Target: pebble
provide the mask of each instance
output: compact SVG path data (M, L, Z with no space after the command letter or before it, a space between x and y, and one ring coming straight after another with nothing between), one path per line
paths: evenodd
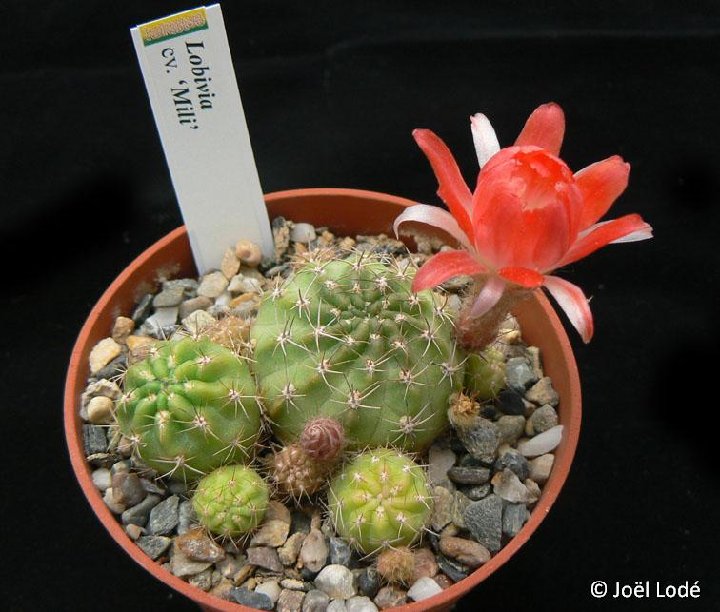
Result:
M196 522L196 516L190 500L187 500L180 503L178 510L178 524L176 530L179 536L186 533L191 529L191 525Z
M211 567L195 575L189 577L188 582L193 586L204 591L209 591L212 586L212 579L213 571Z
M347 612L378 612L378 607L366 596L354 596L346 601L346 606Z
M132 473L125 471L121 471L111 475L111 485L113 493L113 497L115 501L129 507L139 504L146 496L147 493L139 477L136 473Z
M442 592L442 588L431 578L424 577L415 582L408 590L407 595L409 598L415 601L421 601Z
M277 612L300 612L302 609L302 605L306 595L303 591L285 589L281 591L276 607Z
M88 401L87 408L87 418L90 423L100 425L106 425L111 423L113 419L113 411L114 403L112 399L104 396L95 396Z
M330 602L330 597L322 591L318 589L313 589L307 593L302 605L302 612L325 612Z
M499 457L494 463L493 468L496 473L502 472L503 470L508 469L512 471L522 482L529 477L529 462L523 455L513 448L508 448L505 452L501 453Z
M271 225L274 242L274 260L279 262L289 247L289 242L290 230L287 222L285 218L279 216L272 220Z
M557 425L544 432L526 440L519 440L517 447L518 451L527 457L534 457L546 454L555 449L562 439L564 425Z
M500 443L514 444L523 433L525 431L526 421L525 417L521 415L510 415L504 414L497 419L496 424L500 432Z
M559 402L559 396L552 385L551 379L547 377L542 378L529 389L525 394L525 398L535 404L540 405L548 404L552 406L557 406Z
M528 477L539 485L545 484L549 478L554 462L554 455L549 453L532 459L529 463L529 472Z
M299 590L301 591L312 590L307 588L307 584L302 580L291 578L286 578L281 581L280 584L284 589Z
M331 600L327 608L326 607L327 612L347 612L347 609L345 601L341 599Z
M108 442L106 434L106 428L99 425L94 425L83 425L82 429L84 449L86 456L98 453L105 453L108 449Z
M558 424L558 416L556 410L549 404L543 404L532 413L527 422L526 431L527 435L532 436L544 432Z
M541 490L538 484L529 478L524 481L525 486L528 490L528 499L527 501L528 505L533 504L539 500L541 495Z
M261 281L253 277L247 276L241 273L234 276L230 281L228 289L232 294L243 294L250 293L261 294L263 290Z
M280 596L282 590L279 584L276 580L270 580L260 584L256 586L255 591L257 593L262 593L268 596L268 597L273 603L277 602Z
M329 543L329 562L332 564L349 565L351 560L352 550L346 542L340 538L336 537L330 537L328 541Z
M196 336L204 329L209 327L217 323L217 320L205 310L196 310L181 321L183 326L191 335Z
M177 495L173 495L156 505L150 510L147 526L148 532L153 535L163 535L171 532L177 525L179 521L179 499Z
M434 553L428 547L424 547L413 550L414 562L414 567L412 580L413 582L423 577L433 578L438 572L438 565L436 561Z
M328 545L324 535L318 528L311 528L302 545L299 555L299 562L310 571L316 573L322 569L327 562L329 551Z
M245 588L238 588L237 587L230 589L229 594L230 600L248 607L261 610L273 610L274 606L274 602L264 593L258 593Z
M163 331L167 328L174 326L178 319L179 310L179 306L173 306L169 307L158 307L151 316L147 318L143 325L143 327L156 334L161 336Z
M490 493L491 489L491 484L485 484L483 485L477 485L469 487L463 489L463 492L468 499L472 501L476 501L485 498Z
M96 374L122 353L122 349L121 345L111 338L105 338L96 344L92 349L89 356L89 364L91 376Z
M388 585L379 589L379 590L373 601L377 605L380 610L399 606L405 604L407 601L407 591L395 585Z
M460 491L455 491L453 494L452 519L451 523L462 529L465 529L464 511L471 501Z
M326 593L333 599L348 599L357 593L354 582L354 577L350 569L344 566L335 564L330 564L321 569L314 582L316 587Z
M166 287L157 294L156 294L152 301L152 305L156 308L163 307L169 307L178 306L183 302L185 295L184 288L179 285L171 285Z
M143 527L147 524L151 510L161 502L161 496L154 494L148 494L142 502L124 511L121 518L122 523L126 525L134 524Z
M249 546L266 545L276 548L281 546L286 542L290 528L289 522L274 519L264 521L257 532L253 536Z
M454 537L440 537L439 546L441 552L448 557L456 560L466 566L472 569L476 568L490 560L491 556L490 551L479 543L464 538Z
M512 357L506 361L506 379L508 387L523 394L529 386L537 381L535 374L528 360L524 357Z
M289 239L294 242L309 243L317 238L316 231L313 225L306 223L295 223L290 232Z
M357 585L358 591L361 595L365 595L373 599L377 594L380 587L380 578L376 567L371 565L361 570L360 571L357 576Z
M504 505L502 520L502 533L513 538L520 530L529 518L530 514L525 504L519 503L509 503Z
M103 492L111 486L111 475L109 469L104 467L96 469L92 472L91 477L94 485L99 491Z
M242 264L250 267L255 268L262 262L262 251L258 245L246 239L242 239L235 244L235 253Z
M270 500L264 517L264 521L267 522L274 520L282 521L290 525L292 520L290 511L285 504L282 503L275 500Z
M305 538L306 534L302 532L295 532L287 540L284 545L278 548L278 557L282 564L287 566L295 564L299 553Z
M228 287L229 281L220 271L214 271L203 276L197 291L198 295L213 299L221 295Z
M107 507L115 514L122 514L126 510L126 506L122 503L115 500L113 493L112 487L107 488L103 497L103 500Z
M199 296L186 300L180 304L178 316L182 320L186 318L191 314L196 311L202 310L203 311L210 307L213 303L211 299L205 296Z
M496 473L493 477L491 482L495 494L503 499L512 503L528 503L530 497L527 487L521 482L516 474L506 467L500 472Z
M428 456L427 479L431 485L436 485L447 486L448 482L448 471L455 465L456 459L455 453L449 448L443 447L437 444L433 444L429 449Z
M223 548L217 545L207 534L204 528L199 527L191 530L182 535L175 537L174 544L190 561L207 562L216 563L224 558L226 554Z
M175 577L182 578L186 578L200 573L208 568L212 565L209 561L194 561L191 559L176 546L173 546L170 558L170 570Z
M438 557L438 563L441 570L451 581L457 583L464 579L469 575L465 567L458 563L445 557L441 553Z
M227 279L232 278L239 270L241 262L236 253L234 248L226 249L220 265L220 270Z
M136 541L137 545L153 560L156 560L167 551L172 543L172 539L164 536L154 536L141 536Z
M467 484L471 485L487 483L490 477L490 471L488 468L480 467L474 467L454 466L446 473L452 482L459 484Z
M283 567L279 560L277 552L274 548L263 546L254 547L248 548L247 553L248 563L267 569L274 572L282 572Z
M441 486L435 486L433 489L433 508L430 521L434 531L439 531L452 521L453 515L454 496L452 492L446 488Z
M124 316L118 316L115 321L112 330L111 337L119 344L125 344L127 339L135 328L135 324L132 319Z
M481 500L469 503L464 512L464 519L466 527L476 540L492 552L497 552L501 546L502 524L502 511L503 501L499 496L492 494Z
M498 393L498 407L505 415L524 415L526 411L525 404L521 395L515 391L510 389L504 389Z
M473 421L471 425L467 427L459 427L456 429L458 436L465 447L472 457L488 464L492 464L496 450L499 444L500 438L499 428L492 421L478 416Z
M145 530L141 527L137 525L131 524L127 524L129 525L125 525L124 529L128 536L131 540L135 541L145 533ZM162 537L161 535L157 537Z

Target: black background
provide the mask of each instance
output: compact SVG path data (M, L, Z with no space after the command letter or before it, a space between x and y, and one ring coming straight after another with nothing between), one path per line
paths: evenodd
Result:
M563 272L591 296L597 336L585 347L570 329L584 387L583 428L575 464L557 504L533 537L512 560L458 605L457 610L720 610L717 449L718 363L717 233L720 186L720 10L716 2L426 2L224 2L223 11L264 191L311 186L346 186L382 191L436 204L434 176L409 135L413 127L430 127L448 142L471 184L477 171L467 117L480 110L490 117L503 145L511 144L532 108L553 99L565 108L568 126L562 156L574 170L617 152L632 164L631 183L610 216L639 211L654 227L656 237L650 242L609 247ZM176 2L38 2L2 3L0 81L1 252L6 263L0 317L3 362L0 370L2 482L1 602L8 610L195 610L196 606L154 580L122 553L93 516L71 472L61 429L62 387L72 343L92 305L104 289L135 256L181 222L127 28L194 5ZM592 580L700 582L700 600L592 600L588 589Z

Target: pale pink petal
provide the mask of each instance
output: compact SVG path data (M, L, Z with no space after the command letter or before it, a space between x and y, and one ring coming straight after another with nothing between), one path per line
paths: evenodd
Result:
M555 266L560 267L581 259L598 249L608 244L626 241L635 241L652 238L652 228L638 214L628 214L620 218L596 224L579 234L577 239L568 251Z
M470 117L472 135L480 169L491 157L501 149L495 132L490 123L489 119L483 113L477 113Z
M565 280L555 276L546 276L544 285L548 290L568 317L571 324L576 328L584 342L588 343L592 337L593 333L593 321L588 301L581 289Z
M539 107L532 112L520 134L515 142L515 146L535 146L540 147L557 156L560 150L564 136L565 126L564 114L560 106L555 103L547 103Z
M424 263L417 272L412 284L412 290L417 292L428 288L437 286L454 277L464 275L473 276L487 272L487 268L473 258L466 250L449 250L437 253Z
M506 287L505 281L498 276L490 275L483 286L475 300L471 308L470 315L474 318L480 317L490 310L500 299Z
M472 248L468 237L462 230L454 217L447 211L438 207L420 204L415 205L407 208L394 220L393 227L396 237L399 235L399 226L405 222L416 222L432 226L440 229L446 232L466 248Z

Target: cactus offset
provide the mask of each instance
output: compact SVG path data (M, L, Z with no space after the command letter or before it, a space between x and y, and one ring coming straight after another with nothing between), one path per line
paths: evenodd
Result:
M255 392L255 386L246 362L231 351L206 340L185 339L163 342L153 347L151 356L127 369L122 397L117 401L116 418L122 432L131 442L135 451L148 466L167 476L188 481L196 480L220 465L248 461L252 455L261 430L261 415Z
M465 389L468 394L480 401L494 399L501 390L506 387L505 374L506 367L503 353L495 348L489 347L479 353L473 353L467 357L465 372Z
M422 468L409 457L391 449L383 448L362 453L344 467L332 483L328 495L329 510L337 533L359 550L367 554L392 547L409 545L419 537L430 518L432 507L426 476Z
M279 449L266 458L265 462L269 480L274 487L280 494L288 497L298 502L304 497L308 497L316 492L326 485L328 479L337 462L330 460L319 461L310 456L300 444L290 444Z
M452 339L453 326L446 308L430 291L414 293L409 288L414 271L400 268L396 262L366 253L354 253L346 259L310 262L299 268L289 280L266 297L250 333L255 343L255 368L259 388L275 433L285 443L314 438L303 434L307 424L319 417L337 420L345 437L336 444L352 450L391 444L409 450L418 450L427 446L446 427L449 396L462 384L462 362ZM334 435L323 435L329 441Z
M269 490L262 478L249 467L242 465L227 465L218 468L200 480L192 498L192 505L200 523L215 535L232 538L241 536L255 529L263 519L269 503Z

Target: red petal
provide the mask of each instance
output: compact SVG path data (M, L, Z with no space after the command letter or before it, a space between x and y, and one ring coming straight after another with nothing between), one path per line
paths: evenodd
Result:
M630 165L619 156L613 156L604 160L595 163L575 173L574 177L583 197L583 208L580 223L581 230L589 227L600 219L609 209L613 203L627 187Z
M560 106L555 103L547 103L539 107L532 112L520 134L515 142L515 146L538 146L557 156L560 150L564 136L565 124L564 114Z
M543 274L531 269L522 267L505 267L498 271L499 275L508 281L520 285L524 287L533 288L541 286L543 283L545 278Z
M456 250L448 250L436 254L420 267L413 281L412 290L418 291L439 285L451 278L462 275L474 275L486 273L487 269L478 262L466 251Z
M469 213L471 207L472 195L461 174L453 155L443 141L429 129L415 129L412 134L418 145L426 155L437 178L439 185L438 194L447 205L450 211L457 221L460 227L468 236L472 236L472 229Z
M589 228L581 234L562 259L558 262L556 267L560 267L581 259L600 248L612 242L617 241L633 233L639 233L646 238L651 238L651 228L638 214L629 214L614 220L603 222ZM634 236L634 240L639 239Z
M565 280L555 276L546 276L544 285L548 290L568 317L572 325L576 328L584 342L588 343L592 337L594 329L592 315L590 310L588 301L581 289Z

